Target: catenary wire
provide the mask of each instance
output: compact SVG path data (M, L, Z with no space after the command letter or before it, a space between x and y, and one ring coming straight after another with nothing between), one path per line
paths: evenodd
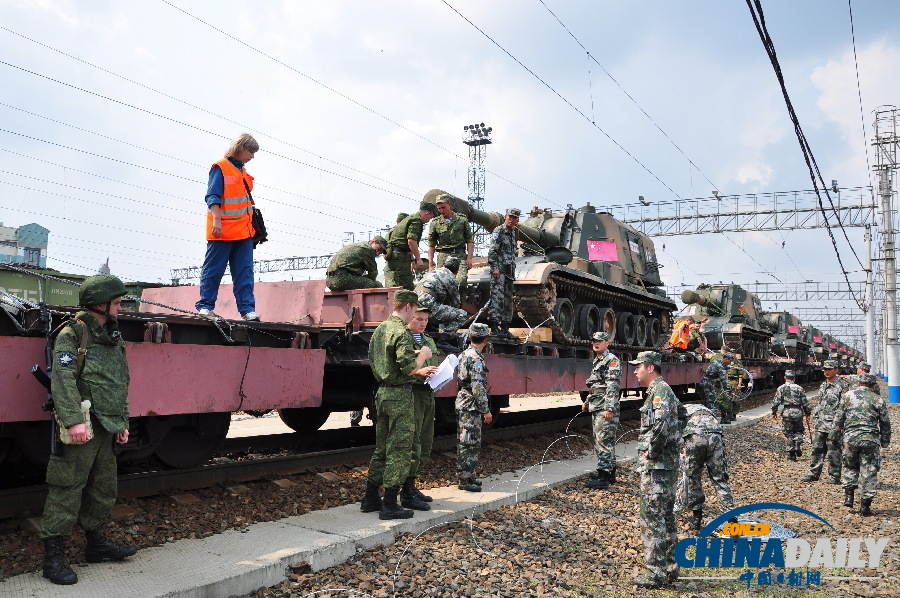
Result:
M868 147L862 97L855 37L855 30L852 7L852 0L848 0L848 6L851 34L852 47L853 47L855 73L858 99L860 111L861 128L867 168L867 174L869 178L869 186L872 187L871 173L871 169L869 161Z

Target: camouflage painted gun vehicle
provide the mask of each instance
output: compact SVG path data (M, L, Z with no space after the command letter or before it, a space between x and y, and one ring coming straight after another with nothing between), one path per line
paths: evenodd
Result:
M569 208L559 214L535 208L518 226L519 255L516 259L515 304L517 313L512 326L549 326L555 343L584 344L595 331L602 330L611 334L615 345L640 349L659 346L668 332L675 303L667 297L663 289L653 243L647 236L588 204L581 208ZM425 195L425 200L434 202L441 195L448 195L454 211L491 231L504 222L500 213L475 210L468 202L436 188ZM474 314L489 299L490 271L484 264L469 271L466 309Z
M705 318L700 330L707 338L709 348L715 350L727 347L740 353L743 360L767 360L771 344L771 335L762 322L762 311L759 298L738 285L701 285L695 290L684 290L681 295L681 301L690 306L687 311L689 315Z
M796 360L800 363L806 363L811 344L805 341L802 329L802 322L795 316L785 311L778 312L768 312L763 315L763 323L773 335L772 345L771 349L774 354L783 357L788 357Z

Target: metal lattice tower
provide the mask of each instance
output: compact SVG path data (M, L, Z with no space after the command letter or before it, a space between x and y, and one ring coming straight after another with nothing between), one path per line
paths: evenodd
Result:
M486 127L484 123L463 126L462 142L469 147L468 192L468 200L475 209L483 210L485 182L485 173L484 164L488 145L492 143L491 137L492 127ZM487 231L479 225L473 224L475 255L486 255L489 245L489 237Z

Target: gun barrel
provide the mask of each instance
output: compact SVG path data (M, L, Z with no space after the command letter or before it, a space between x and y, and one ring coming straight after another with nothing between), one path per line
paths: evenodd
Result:
M452 210L456 213L462 214L470 221L482 226L490 232L504 222L504 217L497 212L487 212L474 208L469 202L442 190L438 189L433 189L425 194L424 201L434 203L439 197L444 196L448 199Z
M705 306L709 303L709 299L705 296L695 292L691 290L684 290L681 294L681 298L682 302L689 305L692 304L697 304L701 306Z

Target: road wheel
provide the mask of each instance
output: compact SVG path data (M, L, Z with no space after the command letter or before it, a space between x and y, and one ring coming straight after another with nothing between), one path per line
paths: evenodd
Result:
M652 347L656 347L660 344L661 330L661 326L659 320L652 317L647 319L647 344Z
M617 343L625 345L634 345L635 337L635 323L633 314L629 312L619 312L617 315Z
M610 342L614 342L616 337L616 315L613 309L609 308L598 308L599 320L601 323L600 330L608 334Z
M647 319L643 314L634 315L635 333L635 344L643 347L647 345L647 340L648 330Z
M601 322L599 309L593 304L583 304L576 307L576 327L577 333L580 338L590 340L591 336L600 329Z
M575 313L573 304L568 298L558 298L553 311L553 315L564 335L568 337L573 336L575 327Z

